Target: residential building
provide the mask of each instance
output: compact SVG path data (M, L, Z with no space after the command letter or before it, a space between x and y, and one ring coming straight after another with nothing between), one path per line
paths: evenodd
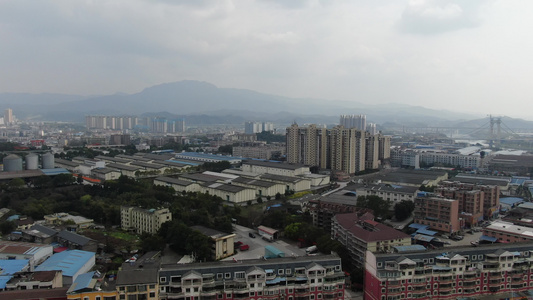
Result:
M6 108L4 114L4 124L6 125L10 125L14 123L14 119L13 112L11 108Z
M232 155L237 157L250 158L254 158L258 159L269 160L273 157L280 157L285 155L286 148L281 146L270 146L266 145L264 146L246 147L242 147L234 146L233 149Z
M162 224L168 221L172 221L172 215L168 208L152 209L144 209L136 207L126 206L121 206L121 227L126 230L133 230L138 233L146 233L155 234L160 228Z
M500 202L499 204L501 187L499 185L495 185L483 184L483 179L478 179L478 181L473 180L469 180L469 178L458 177L454 177L453 179L440 182L442 186L448 188L454 188L462 190L471 191L483 191L483 214L486 219L492 219L496 217L499 211Z
M477 224L483 220L484 214L483 203L484 205L484 192L480 190L468 190L460 189L452 187L440 187L436 189L435 188L435 192L446 198L459 200L459 210L460 218L464 220L466 227L470 227L477 226Z
M415 200L414 221L415 223L429 226L429 228L438 231L448 233L454 233L461 230L461 223L459 219L459 200L449 199L441 197L435 194L421 192Z
M307 207L312 217L313 225L323 229L326 232L331 232L331 225L332 219L336 214L355 213L360 216L367 212L371 212L371 210L364 208L356 207L356 196L349 196L333 194L326 197L321 196L316 199L309 200Z
M533 288L533 266L532 261L533 243L525 244L508 244L484 245L477 247L456 247L443 251L442 249L396 253L376 254L368 251L366 256L364 298L370 300L430 299L516 299L529 296L525 292Z
M370 169L370 170L379 168L379 136L377 135L373 135L368 132L366 132L365 137L365 169Z
M411 236L386 225L374 221L374 216L370 213L366 213L359 217L356 212L346 214L337 214L332 218L331 238L338 241L344 245L350 253L350 255L355 266L364 266L366 252L391 252L394 246L404 246L411 245Z
M382 183L376 184L368 183L370 184L357 184L354 186L348 186L348 188L355 191L357 197L362 196L378 196L384 200L388 200L392 202L391 209L393 209L394 205L402 201L409 201L413 202L417 195L418 191L418 187L386 184Z
M339 124L344 127L347 128L354 128L363 131L367 131L366 115L341 115L340 118Z
M324 299L339 300L344 299L344 289L345 275L341 268L341 261L339 257L332 255L309 257L296 257L242 260L237 263L230 261L224 261L188 264L182 265L176 264L162 265L159 274L159 298L164 299L178 299L182 298L214 300L219 299L223 300L244 299L256 300L261 299Z
M229 234L213 229L198 225L196 226L192 226L191 228L200 232L204 235L210 238L212 243L212 258L215 260L223 259L234 254L234 239L236 235L232 233Z

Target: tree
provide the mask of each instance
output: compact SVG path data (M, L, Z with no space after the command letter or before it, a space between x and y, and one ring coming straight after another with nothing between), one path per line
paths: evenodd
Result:
M367 208L373 210L375 216L377 217L386 218L389 213L389 209L391 204L391 200L385 200L378 196L372 195L367 196L360 196L357 198L356 207Z
M233 151L233 146L231 145L224 145L226 146L221 146L218 148L218 152L220 153L232 155Z
M397 203L394 207L394 209L395 217L397 221L402 221L406 219L411 216L411 215L414 210L415 206L414 207L414 202L405 200L400 201L402 202Z

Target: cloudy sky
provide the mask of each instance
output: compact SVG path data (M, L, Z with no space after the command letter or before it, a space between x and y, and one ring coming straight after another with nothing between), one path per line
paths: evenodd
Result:
M505 115L533 119L533 83L533 34L532 1L496 0L443 1L437 0L240 0L75 0L0 0L0 92L92 94L134 93L153 85L187 79L206 81L221 87L242 88L291 97L308 97L374 103L400 103L484 114Z

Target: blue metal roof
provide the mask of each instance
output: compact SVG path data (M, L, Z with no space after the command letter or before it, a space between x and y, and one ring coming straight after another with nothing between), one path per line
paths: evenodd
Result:
M285 253L282 251L278 249L273 246L269 245L268 245L266 246L265 247L265 257L268 258L280 257L284 257Z
M88 273L80 274L75 280L72 285L73 287L74 288L70 291L77 291L82 289L89 288L95 272L90 272Z
M435 238L431 236L427 236L422 234L418 234L414 236L413 239L425 242L430 242Z
M183 164L187 165L198 166L199 164L197 163L182 161L174 159L170 160L165 160L165 162L167 162Z
M1 270L0 279L0 289L4 289L6 287L6 283L11 279L14 273L22 271L29 264L29 260L0 260L0 266Z
M78 250L71 250L69 251L64 251L53 255L47 260L40 265L36 267L36 271L42 271L61 270L64 276L68 276L73 277L90 259L95 260L95 253L86 251Z
M223 160L221 161L227 160L225 161L234 160L239 160L242 158L233 157L229 156L225 156L209 154L194 152L182 152L184 153L179 153L179 155L202 158L217 160Z
M426 229L430 226L426 225L424 225L416 223L413 223L408 226L409 228L422 229Z
M52 169L41 169L41 170L44 174L45 175L50 176L62 174L70 174L72 173L63 168L56 168Z
M20 217L20 215L13 215L9 217L8 216L7 221L11 221L18 220Z
M493 242L493 243L498 241L498 239L497 238L483 235L481 235L480 240L482 241L486 241Z
M432 236L436 234L437 232L425 229L421 229L423 228L417 230L417 233L425 235Z
M523 198L513 197L506 197L504 198L500 198L500 202L509 205L513 205L520 202L524 202L524 200Z
M393 248L397 250L399 252L403 252L420 251L425 251L426 249L424 246L420 245L410 245L408 246L393 246Z

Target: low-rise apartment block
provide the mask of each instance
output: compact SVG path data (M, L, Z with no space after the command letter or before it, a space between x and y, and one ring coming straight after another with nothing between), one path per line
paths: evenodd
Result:
M442 232L451 233L458 232L461 228L461 224L459 218L459 200L449 199L437 196L437 195L429 193L419 193L419 197L415 198L414 222L418 224L428 225L430 229Z
M144 209L136 207L122 206L121 209L121 227L126 230L130 229L134 230L138 233L143 233L145 232L153 234L157 233L163 223L172 220L172 215L168 208L156 209Z
M372 300L429 299L481 299L480 297L494 297L494 299L509 298L518 299L527 295L523 293L533 287L533 243L526 244L510 244L486 245L478 247L454 247L447 250L415 251L390 254L377 254L367 251L365 270L365 299Z
M356 212L348 214L338 214L333 217L332 222L331 237L344 245L350 253L353 263L357 266L364 266L366 251L379 252L387 252L392 251L393 246L406 246L411 245L411 236L386 225L373 221L374 215L367 213L359 217Z
M325 256L277 258L265 260L261 259L245 260L237 262L231 261L226 261L177 265L162 265L159 274L159 298L164 299L190 299L223 300L244 299L248 300L271 299L285 299L289 300L308 299L322 299L339 300L344 299L344 288L345 276L341 268L341 261L339 257L331 255Z

